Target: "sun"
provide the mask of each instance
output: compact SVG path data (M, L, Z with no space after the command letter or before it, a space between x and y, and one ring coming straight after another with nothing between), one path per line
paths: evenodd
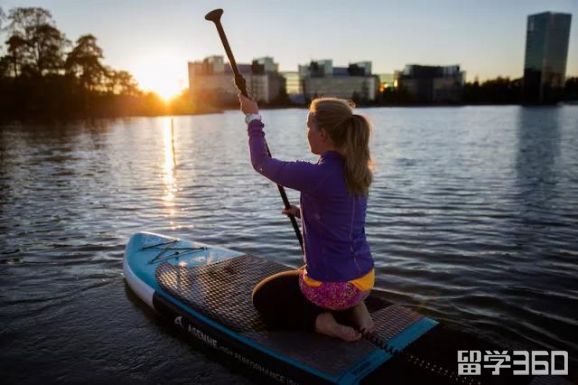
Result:
M166 53L159 53L157 54L144 56L134 63L132 72L141 89L154 92L166 101L169 101L183 91L186 87L184 80L186 69L186 61L177 56Z

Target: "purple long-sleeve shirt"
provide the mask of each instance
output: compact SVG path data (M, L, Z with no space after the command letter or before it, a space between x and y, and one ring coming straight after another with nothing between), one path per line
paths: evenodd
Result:
M254 119L248 126L249 144L252 166L261 174L276 183L301 192L300 200L304 246L304 254L308 276L318 281L339 282L355 279L367 274L373 267L373 260L364 230L367 202L366 196L356 196L348 193L343 170L344 160L339 153L332 151L324 152L316 164L303 161L282 161L269 157L267 153L263 122Z

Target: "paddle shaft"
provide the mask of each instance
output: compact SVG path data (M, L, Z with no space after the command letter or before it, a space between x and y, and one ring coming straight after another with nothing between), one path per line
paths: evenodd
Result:
M248 97L248 94L246 88L246 81L239 71L226 35L221 23L220 18L223 12L222 10L214 10L206 15L205 18L210 21L213 21L215 25L232 69L234 73L235 83L237 87L243 96ZM294 215L288 214L289 218L291 222L300 245L302 251L304 250L303 239L298 224ZM291 206L283 186L277 184L278 189L282 199L285 209L290 209ZM266 149L269 157L271 157L271 153L267 144L266 145Z

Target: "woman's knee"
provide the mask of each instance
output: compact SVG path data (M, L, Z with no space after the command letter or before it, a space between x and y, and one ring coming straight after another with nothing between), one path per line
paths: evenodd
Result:
M275 274L265 278L254 287L252 294L252 301L254 305L258 310L269 304L279 297L280 294L288 292L296 284L299 274L298 270L292 270Z

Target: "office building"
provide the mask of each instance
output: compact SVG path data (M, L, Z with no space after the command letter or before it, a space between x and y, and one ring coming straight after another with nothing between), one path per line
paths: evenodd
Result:
M299 65L299 77L302 91L305 99L310 100L316 97L329 96L350 99L361 102L375 101L377 97L380 83L379 78L371 73L371 62L367 61L349 64L348 67L334 67L331 59L312 61L306 65Z
M189 83L189 89L194 103L217 106L237 103L237 97L238 91L235 85L233 72L229 64L224 62L223 56L210 56L201 61L188 63ZM270 57L256 58L251 64L237 64L239 71L245 79L248 93L258 102L271 103L285 94L285 79L278 71L278 64Z
M548 12L545 12L528 16L527 24L523 89L525 101L529 103L550 103L558 101L562 97L565 80L571 22L571 14Z

